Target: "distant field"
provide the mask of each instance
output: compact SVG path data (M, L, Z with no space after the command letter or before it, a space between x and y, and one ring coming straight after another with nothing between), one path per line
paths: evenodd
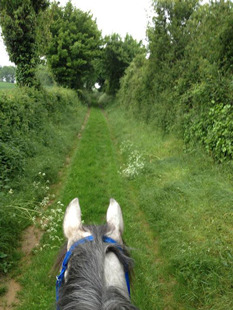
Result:
M0 90L3 89L10 89L15 88L16 85L12 83L2 82L0 82Z

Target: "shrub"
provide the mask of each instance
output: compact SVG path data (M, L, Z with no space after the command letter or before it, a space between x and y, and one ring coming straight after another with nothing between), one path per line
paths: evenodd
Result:
M151 123L165 133L175 132L183 137L188 146L194 147L197 143L201 143L208 152L218 161L229 160L233 159L232 148L232 127L233 111L232 107L233 97L232 70L232 47L233 38L230 31L232 27L233 6L230 1L217 1L201 6L199 1L193 0L183 1L154 1L156 14L153 19L153 25L148 30L150 55L148 59L142 56L136 57L126 71L125 75L121 80L121 87L118 93L119 103L138 118Z
M24 173L27 160L34 157L40 152L42 147L47 147L51 148L61 146L58 140L56 129L69 115L71 117L75 111L77 114L77 109L80 105L77 97L74 92L63 89L55 88L40 92L36 90L24 89L18 89L10 94L9 92L1 92L0 97L0 121L1 125L0 132L0 170L2 178L0 184L3 189L5 185L16 176Z
M0 91L0 149L0 228L1 232L0 249L0 272L6 272L14 266L19 256L16 251L18 243L20 239L20 232L32 221L32 216L36 214L35 209L38 204L42 206L48 191L49 184L55 183L59 170L63 166L65 157L73 145L77 133L81 127L86 108L82 107L76 93L70 90L59 88L51 88L40 91L34 89L22 88L11 91Z

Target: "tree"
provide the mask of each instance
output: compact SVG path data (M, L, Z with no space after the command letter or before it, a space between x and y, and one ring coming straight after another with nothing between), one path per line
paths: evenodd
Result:
M202 143L212 156L221 161L226 158L233 159L233 150L232 146L233 136L232 132L233 124L233 86L232 82L233 62L233 2L228 0L213 0L201 6L198 0L154 0L155 13L152 26L148 29L150 57L143 63L135 59L126 72L125 76L121 81L121 88L119 92L120 103L147 121L151 121L165 132L177 132L183 135L184 141L192 147L196 143Z
M137 54L144 53L145 50L142 46L141 42L138 43L133 37L127 34L124 40L117 34L113 34L113 35L105 37L104 42L104 46L102 50L102 57L100 69L99 81L101 86L105 85L105 91L110 94L115 94L120 87L120 80L123 76L126 69Z
M15 72L16 68L12 66L5 66L0 68L0 80L3 81L11 83L14 83L15 79Z
M153 19L153 26L148 29L149 44L150 54L151 54L150 59L153 64L153 69L157 70L161 70L164 64L166 66L165 70L167 70L173 66L184 57L185 48L190 39L190 33L188 30L187 25L193 13L198 5L199 0L154 0L154 6L156 15Z
M49 4L48 0L1 0L0 5L0 21L2 28L3 37L9 54L10 60L17 65L16 74L17 82L19 86L34 86L38 84L35 77L35 69L39 61L39 56L36 38L37 19L40 13L46 9Z
M101 34L97 27L96 22L92 19L92 15L75 8L72 5L69 1L64 8L59 7L57 3L54 3L51 7L52 24L50 25L51 37L47 51L47 59L57 82L61 85L75 89L90 88L95 84L96 80L94 65L95 60L99 55L100 52Z

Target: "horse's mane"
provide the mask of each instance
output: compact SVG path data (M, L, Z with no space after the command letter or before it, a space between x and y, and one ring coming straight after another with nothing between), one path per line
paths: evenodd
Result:
M132 261L125 246L122 247L123 251L119 249L116 245L103 242L103 237L109 230L109 226L106 225L102 226L85 226L90 231L94 238L94 241L79 245L75 249L71 257L69 265L69 271L66 280L62 284L59 293L59 298L58 305L60 310L132 310L137 310L137 308L131 304L129 298L119 288L111 287L106 287L104 276L104 262L106 253L110 251L116 255L123 266L127 266L130 274L132 270ZM56 265L61 264L66 252L66 248L65 245L62 249L57 261Z

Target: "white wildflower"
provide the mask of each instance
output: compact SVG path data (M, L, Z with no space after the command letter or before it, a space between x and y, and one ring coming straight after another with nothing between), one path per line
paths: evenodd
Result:
M136 150L132 150L132 144L128 142L127 142L121 147L121 151L123 151L127 150L129 154L128 157L126 164L124 167L121 167L119 173L123 176L127 177L128 178L133 178L137 176L141 172L142 172L145 166L145 163L142 154L138 153L140 152Z

